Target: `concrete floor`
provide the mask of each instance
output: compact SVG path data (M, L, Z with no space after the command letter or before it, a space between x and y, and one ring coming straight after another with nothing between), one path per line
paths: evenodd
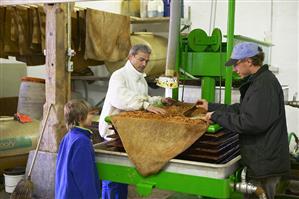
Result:
M139 197L136 191L135 186L130 185L129 187L128 194L128 199L196 199L200 198L198 196L183 194L169 191L154 189L153 190L152 194L148 197ZM4 181L4 177L2 176L0 176L0 199L9 199L11 195L5 192Z
M200 197L189 195L183 194L167 191L160 190L154 189L152 194L148 197L139 197L136 191L134 186L129 186L129 188L128 199L197 199ZM0 184L0 199L8 199L10 198L10 194L6 193L4 189L4 185L2 184Z

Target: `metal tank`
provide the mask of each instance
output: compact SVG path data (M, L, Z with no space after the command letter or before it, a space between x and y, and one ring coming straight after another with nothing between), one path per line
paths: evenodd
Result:
M40 121L34 119L32 122L23 124L15 120L11 117L1 116L0 119L0 175L2 174L4 169L8 168L21 167L25 167L28 157L29 151L35 148L37 143L37 138L39 135L39 131Z
M136 32L131 34L131 43L132 45L141 44L145 44L149 46L152 50L149 63L145 69L145 72L149 77L158 76L165 72L166 57L167 47L167 39L163 37L150 32ZM113 62L105 62L105 64L109 72L111 73L125 65L126 60L121 60L123 61Z

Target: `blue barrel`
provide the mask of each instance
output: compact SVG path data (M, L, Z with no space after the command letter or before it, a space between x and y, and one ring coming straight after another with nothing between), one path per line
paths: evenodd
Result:
M164 16L166 17L170 16L170 4L171 0L163 0L164 6Z
M164 17L169 17L170 15L170 6L171 0L163 0L164 6ZM181 0L181 17L184 18L184 0Z

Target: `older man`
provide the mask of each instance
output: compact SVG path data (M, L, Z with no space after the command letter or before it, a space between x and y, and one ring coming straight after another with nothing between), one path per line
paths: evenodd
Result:
M264 58L264 54L261 48L256 44L249 42L243 42L235 46L230 60L226 64L227 66L234 65L234 71L238 73L240 77L245 80L240 89L241 96L240 103L229 105L210 103L201 99L202 105L198 105L209 111L206 116L207 119L217 123L233 132L239 133L240 137L240 147L243 165L247 167L247 180L255 185L260 186L265 190L268 199L273 199L275 194L275 188L281 176L288 173L290 165L289 160L289 152L287 136L287 131L283 92L280 83L271 71L269 71L268 66L263 64ZM256 198L252 195L245 195L245 198Z
M171 104L172 100L168 98L164 98L156 96L152 97L148 95L148 86L145 78L144 70L150 58L151 50L147 45L134 45L129 52L128 60L125 65L125 66L114 72L110 78L109 85L99 123L99 132L104 139L109 140L109 135L114 134L114 131L109 129L108 124L104 120L106 116L119 113L123 111L146 110L158 114L164 114L165 110L154 105L162 103ZM102 199L123 199L127 198L127 185L108 181L103 181L102 192Z

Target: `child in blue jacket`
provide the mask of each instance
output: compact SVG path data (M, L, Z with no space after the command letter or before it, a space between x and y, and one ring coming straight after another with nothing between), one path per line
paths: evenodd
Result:
M90 112L91 108L89 104L83 100L70 100L64 107L64 114L66 125L68 129L68 132L61 141L58 153L56 165L55 192L55 199L100 199L100 183L95 163L95 156L91 138L92 131L84 127L90 126L92 121L92 115Z

